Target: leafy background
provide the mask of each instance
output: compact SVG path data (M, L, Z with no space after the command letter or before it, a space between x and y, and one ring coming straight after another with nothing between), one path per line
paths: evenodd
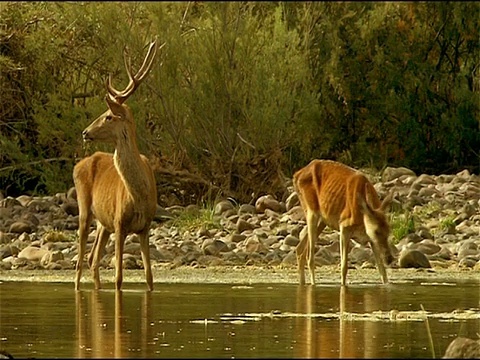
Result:
M97 144L87 147L82 144L81 131L106 109L104 83L109 73L113 73L114 85L120 88L127 82L122 55L124 44L129 47L135 70L139 67L149 42L156 36L166 44L158 55L151 73L128 103L135 115L140 150L150 158L155 168L160 204L167 205L200 202L220 196L230 196L243 202L250 202L266 192L284 197L287 177L314 158L334 159L353 166L380 170L386 166L405 166L420 174L454 173L465 169L480 174L480 74L480 4L475 2L64 2L1 2L0 9L0 191L9 197L24 194L53 194L66 191L73 185L72 170L77 160L97 150L112 151L107 145Z

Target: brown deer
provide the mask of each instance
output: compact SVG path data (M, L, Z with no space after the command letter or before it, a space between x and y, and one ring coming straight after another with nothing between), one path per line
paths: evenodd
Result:
M135 122L131 110L124 102L133 94L152 67L158 48L156 38L150 45L142 65L135 76L132 76L131 60L124 48L124 61L130 82L122 92L112 88L111 74L106 83L107 94L105 99L109 108L88 126L82 133L84 141L97 141L111 143L115 146L114 154L98 152L79 161L74 167L73 174L79 210L79 232L78 255L76 270L75 289L79 290L89 228L94 217L97 221L96 237L89 256L88 261L93 274L96 289L100 289L99 261L111 233L115 234L115 285L117 290L121 289L123 278L122 263L124 244L127 235L133 233L139 236L142 257L148 289L153 291L153 280L149 252L149 228L156 212L157 200L156 184L154 174L147 158L138 151Z
M340 231L341 284L346 286L346 279L348 268L348 248L350 239L354 238L364 243L370 243L375 257L376 263L384 284L389 283L384 263L390 264L394 259L389 246L388 239L390 228L385 212L392 200L394 193L390 193L381 203L374 187L362 173L341 163L328 160L313 160L306 166L295 173L293 177L294 188L297 193L306 218L308 235L301 238L296 250L297 261L300 284L305 284L304 269L307 259L311 284L315 285L315 243L318 236L327 225L331 228Z

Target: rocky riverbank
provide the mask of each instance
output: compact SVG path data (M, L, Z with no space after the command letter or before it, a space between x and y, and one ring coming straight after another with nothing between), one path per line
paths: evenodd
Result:
M282 200L268 195L259 197L254 204L236 204L227 200L220 201L211 209L201 209L195 206L159 208L150 232L151 258L156 283L160 272L169 269L208 269L212 272L223 267L231 269L266 269L274 281L277 274L284 281L296 281L295 247L306 231L304 217L295 193L291 190ZM410 273L407 268L424 269L428 272L448 272L475 275L480 271L480 177L465 170L454 175L417 175L407 168L386 168L381 175L369 175L382 199L390 190L396 193L391 210L392 248L398 259L388 271L391 277L395 278ZM30 270L42 270L26 276L38 278L48 274L71 274L77 259L77 243L78 213L75 190L44 197L20 196L16 198L0 196L0 278L23 278L20 274ZM327 228L317 242L316 260L319 278L338 272L339 257L338 233ZM348 281L356 281L355 269L368 275L374 282L380 281L371 249L352 241L349 256L350 268ZM142 269L140 249L136 236L132 235L125 240L124 267L128 270ZM112 235L102 262L102 269L112 269L114 248ZM191 221L191 226L181 226L178 219L188 214L193 220L205 218L209 215L206 221ZM93 224L87 249L91 246L96 232ZM198 281L209 276L198 275ZM334 281L340 281L339 272ZM102 278L108 271L102 270Z

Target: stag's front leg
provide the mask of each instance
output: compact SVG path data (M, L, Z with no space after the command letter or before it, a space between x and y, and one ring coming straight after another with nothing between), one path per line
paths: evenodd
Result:
M348 257L349 245L349 241L351 237L350 231L345 227L341 225L340 228L340 245L341 267L341 284L342 286L346 285L346 280L348 269Z
M99 223L97 225L97 231L95 241L93 245L90 253L88 259L94 280L95 285L95 289L100 289L101 287L99 271L99 264L102 257L103 251L109 238L110 233Z
M76 267L75 290L79 290L82 273L84 256L86 251L86 246L88 234L88 230L92 219L92 215L87 212L83 210L82 204L79 203L80 212L79 221L79 230L78 232L79 236L78 243L77 260Z
M388 282L388 278L386 270L383 259L380 254L378 247L372 240L370 244L372 248L375 258L376 263L382 279L383 284L387 284Z
M123 279L123 257L124 245L126 234L123 230L118 230L118 228L115 232L115 278L116 290L121 290Z
M149 242L149 230L147 226L147 229L139 235L140 241L141 252L144 268L146 280L148 287L149 291L153 291L153 277L151 269L150 253Z
M308 236L307 257L310 276L311 285L315 285L315 249L316 239L318 238L318 234L320 219L319 215L308 209L306 219L307 217Z

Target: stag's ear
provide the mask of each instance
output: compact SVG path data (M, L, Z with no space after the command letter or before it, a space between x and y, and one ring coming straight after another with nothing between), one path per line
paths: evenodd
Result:
M384 212L388 212L390 210L390 206L395 194L393 190L389 192L389 193L384 199L381 204L380 209L381 210Z
M123 119L125 118L125 110L121 104L120 104L113 98L109 95L107 94L105 98L106 101L109 108L114 115L119 117Z
M357 204L360 206L362 213L367 215L370 217L374 216L373 215L373 213L372 209L368 203L364 196L361 195L361 193L357 193L356 196L357 200Z

